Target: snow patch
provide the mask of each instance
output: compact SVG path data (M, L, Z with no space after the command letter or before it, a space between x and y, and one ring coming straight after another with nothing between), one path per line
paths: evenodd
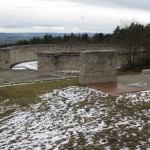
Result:
M144 108L128 115L128 111L133 111L132 106L145 105L149 105L150 101L150 91L146 91L118 96L116 99L110 99L106 93L89 88L85 87L72 86L61 89L56 89L48 93L44 94L40 96L42 102L30 105L30 107L23 110L19 109L12 114L7 118L0 119L1 126L0 127L1 134L0 135L0 149L31 149L35 150L40 149L52 149L57 150L61 148L72 141L73 143L73 147L83 146L93 144L102 146L106 149L111 149L111 145L108 145L111 140L115 142L124 142L121 149L128 149L129 140L125 140L131 137L131 140L139 134L145 132L147 133L148 126L150 123L149 119L150 113L150 109ZM142 145L145 145L145 142L150 148L149 141L149 137L144 136L145 140L143 142L143 138L139 137L139 139L135 146L140 149ZM130 134L130 129L132 131ZM6 100L4 103L8 101Z
M38 70L37 65L37 61L29 61L31 62L27 62L21 63L16 65L11 68L13 70Z

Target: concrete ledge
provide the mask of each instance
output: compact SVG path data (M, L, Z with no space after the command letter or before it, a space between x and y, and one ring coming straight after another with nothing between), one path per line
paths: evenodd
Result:
M55 57L62 56L78 56L81 54L78 52L57 52L59 53L52 52L54 53L50 52L38 52L37 54L36 52L37 56L48 56L46 57L51 56Z
M143 69L142 72L142 74L150 74L150 69Z

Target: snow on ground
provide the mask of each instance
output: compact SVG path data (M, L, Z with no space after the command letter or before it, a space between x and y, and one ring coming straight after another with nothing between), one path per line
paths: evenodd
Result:
M40 96L42 102L35 104L31 105L29 108L19 109L15 112L9 116L0 120L0 149L31 149L35 150L39 149L55 149L53 150L62 149L129 149L127 148L136 149L146 149L150 148L150 129L149 131L150 123L150 91L145 91L136 93L121 95L114 99L109 97L107 93L105 93L90 88L84 87L71 86L66 88L61 89L57 89L45 94Z
M11 68L13 70L38 70L37 63L37 61L32 61L28 62L24 62L16 65ZM58 73L71 74L79 74L80 71L78 70L59 70Z
M59 70L58 73L71 74L77 74L77 75L81 72L78 70Z
M16 65L11 68L13 70L37 70L37 61L29 61L31 62L27 62L21 63Z
M144 87L148 86L148 83L146 82L135 82L137 83L132 83L126 85L132 86L139 87Z

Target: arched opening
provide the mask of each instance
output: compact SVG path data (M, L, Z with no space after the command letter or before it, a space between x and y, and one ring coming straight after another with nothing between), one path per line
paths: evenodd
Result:
M37 61L27 61L29 62L24 62L17 64L16 64L12 66L11 65L11 70L38 70L37 63Z

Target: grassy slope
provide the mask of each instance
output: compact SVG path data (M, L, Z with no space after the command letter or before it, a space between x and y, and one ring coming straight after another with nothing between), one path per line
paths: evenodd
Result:
M49 82L31 83L33 84L17 85L13 86L5 87L0 88L0 105L4 105L6 107L13 106L11 105L16 105L20 107L24 107L28 106L28 105L36 102L39 100L38 96L45 93L49 92L51 90L58 88L58 89L61 88L68 86L75 85L79 85L78 80L76 79L72 79L70 80L62 80ZM5 116L9 114L15 110L16 109L12 107L12 109L8 109L10 110L3 112L5 113L0 113L0 117Z
M131 149L136 149L136 146L139 145L141 149L145 149L149 146L148 141L150 132L149 131L149 115L144 115L149 109L149 102L145 103L142 99L142 94L136 94L137 99L138 97L142 101L132 103L131 100L134 98L126 98L124 97L120 100L115 100L110 97L104 98L100 98L97 96L91 100L87 100L91 103L88 103L88 109L86 110L88 114L89 110L95 108L96 111L102 107L96 108L98 106L107 106L106 112L107 116L103 115L100 117L95 117L97 118L92 117L90 118L85 116L85 124L93 122L95 120L97 120L97 123L103 120L107 126L103 131L94 133L93 132L92 137L94 144L87 144L86 138L83 131L78 133L78 137L76 140L76 135L72 135L69 140L67 144L62 145L62 149L84 149L88 150L93 149L104 149L105 146L110 146L111 149L119 149L127 146ZM30 84L7 87L0 88L0 105L13 106L11 105L16 104L20 107L24 107L36 102L40 100L38 96L51 90L73 85L77 85L80 86L77 79L73 79L71 80L62 80L50 82L45 82ZM85 108L88 102L82 101L84 102L80 102L76 105L67 106L73 109L78 109ZM6 116L17 108L16 107L4 112L1 116ZM102 145L98 142L105 137L109 141L104 145ZM130 124L120 124L116 127L116 123L120 121L123 123L126 117ZM143 124L143 128L139 130L140 126L136 126L137 121L142 124ZM76 115L75 119L81 121L80 116ZM77 143L78 147L77 148L73 147L74 143Z

